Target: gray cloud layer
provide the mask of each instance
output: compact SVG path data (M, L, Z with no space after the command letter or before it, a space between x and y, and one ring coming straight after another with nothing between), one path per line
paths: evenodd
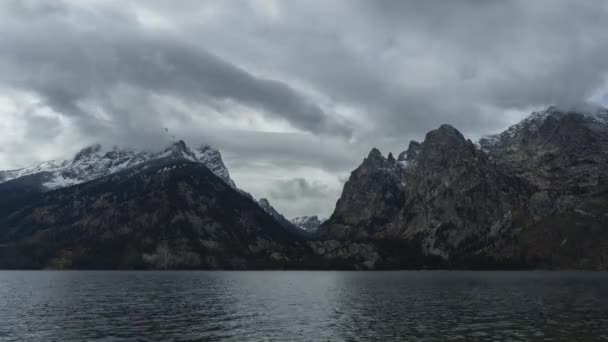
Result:
M8 0L0 3L0 128L5 132L0 151L0 168L14 167L50 156L66 155L81 145L95 140L146 147L167 142L162 129L170 126L172 134L192 140L218 144L239 184L259 196L275 197L275 205L289 216L331 212L342 181L372 146L399 152L410 140L443 123L451 123L470 136L501 130L530 110L550 104L569 104L594 97L605 101L608 43L608 5L601 1L547 0L472 1L346 0L275 1L271 0L230 1L144 1ZM311 185L320 190L317 197L305 196Z
M309 183L305 178L295 178L285 181L278 181L275 189L271 189L270 193L271 199L295 201L301 198L312 198L316 199L325 198L327 191L327 185L319 183Z
M9 1L8 12L21 20L8 25L0 39L1 71L10 85L35 92L50 106L58 112L79 117L87 128L98 129L89 107L81 103L89 100L123 123L138 110L138 102L126 103L114 94L121 86L143 91L172 96L188 101L218 102L231 101L262 110L269 115L284 119L296 127L314 133L351 135L349 127L321 109L318 105L284 82L256 76L207 52L204 46L198 46L173 35L163 34L154 35L142 30L127 13L93 12L47 3L25 7ZM147 112L145 119L149 125L155 121L154 112ZM85 24L99 26L93 29L81 26ZM25 19L29 25L23 25Z

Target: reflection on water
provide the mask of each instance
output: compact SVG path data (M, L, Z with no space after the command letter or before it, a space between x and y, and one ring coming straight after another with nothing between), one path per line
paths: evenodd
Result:
M299 341L391 341L396 340L429 341L600 341L608 340L608 273L559 272L28 272L27 272L1 271L0 276L0 341L131 341L152 340L185 341L246 341L250 340Z

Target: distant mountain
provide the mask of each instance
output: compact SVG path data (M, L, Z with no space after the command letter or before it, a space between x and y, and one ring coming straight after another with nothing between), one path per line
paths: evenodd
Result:
M300 217L292 218L291 223L300 228L310 232L315 232L322 223L322 221L316 216L302 216Z
M85 148L78 152L72 160L58 161L48 161L35 166L17 170L5 171L0 171L0 184L27 176L38 175L39 187L42 191L57 189L94 180L149 161L169 158L176 159L183 159L200 163L206 166L219 177L232 187L236 188L234 181L230 178L229 173L221 158L220 151L206 145L199 146L193 151L181 140L170 145L163 150L155 152L116 148L106 151L98 144Z
M287 219L274 208L266 198L261 198L258 202L261 208L275 219L280 225L284 227L284 229L304 238L309 237L313 237L308 230L304 230Z
M351 175L331 217L319 229L320 238L356 242L382 243L400 241L420 250L421 263L428 262L427 257L437 257L433 262L443 267L522 267L608 269L608 136L608 111L597 107L587 112L577 112L551 107L527 118L499 134L482 138L477 145L466 139L454 128L446 124L427 134L423 142L411 142L408 149L395 158L390 154L384 158L376 148ZM376 260L375 265L382 265L383 260Z

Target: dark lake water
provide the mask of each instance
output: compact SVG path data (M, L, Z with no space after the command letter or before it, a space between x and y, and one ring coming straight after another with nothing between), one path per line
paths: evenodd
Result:
M572 272L187 272L23 272L0 271L0 341L322 341L608 341L608 274Z

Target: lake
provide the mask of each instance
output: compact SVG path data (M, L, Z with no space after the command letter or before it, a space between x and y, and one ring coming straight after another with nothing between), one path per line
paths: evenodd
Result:
M311 271L225 272L217 271L183 272L75 271L55 272L0 271L0 341L258 341L577 341L608 341L608 273L566 272L460 272L436 271L370 272L321 272Z

